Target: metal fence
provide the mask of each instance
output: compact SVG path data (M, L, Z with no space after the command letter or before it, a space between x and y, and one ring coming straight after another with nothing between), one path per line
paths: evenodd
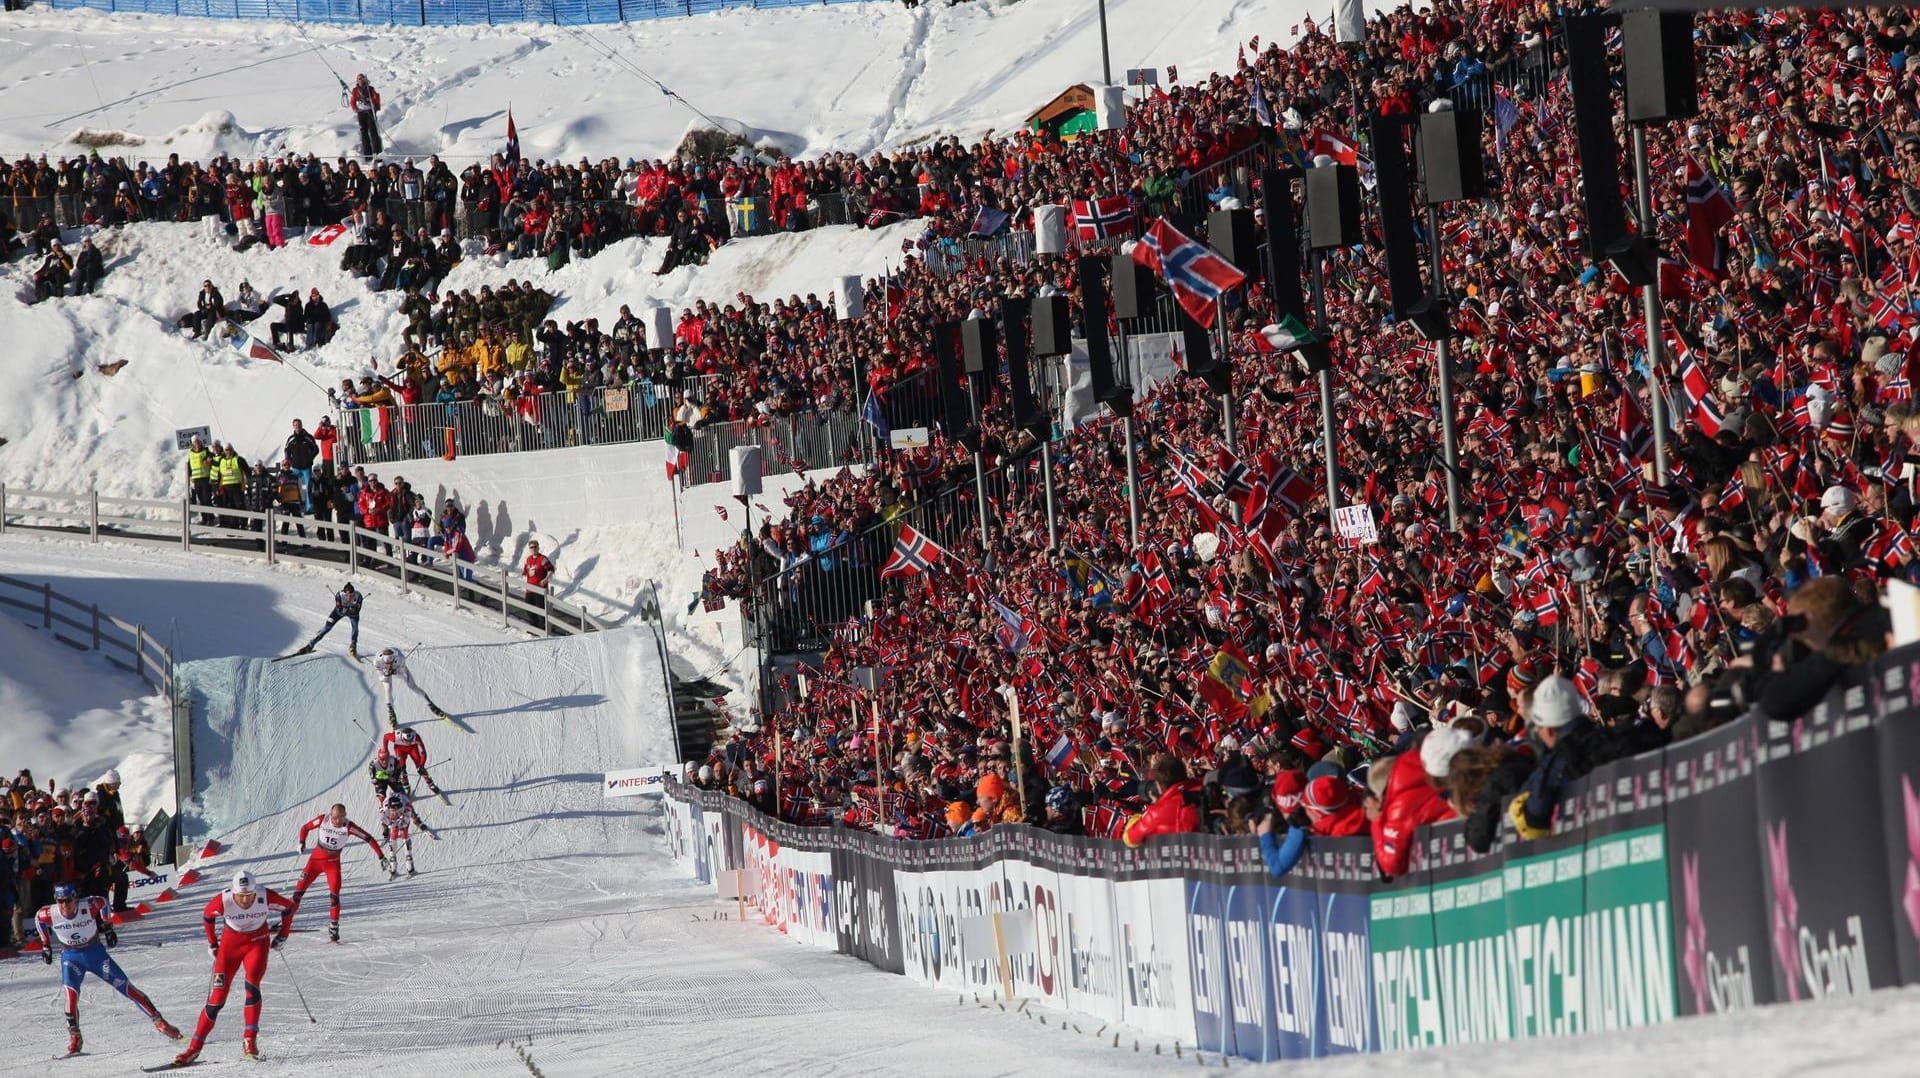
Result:
M864 0L49 0L54 9L84 8L111 12L183 15L219 19L266 19L317 23L428 26L534 22L573 25L616 23L688 16L741 8L776 9L868 2Z
M168 500L109 497L96 492L39 491L0 484L0 534L21 531L71 538L201 551L261 560L268 564L303 564L343 570L351 576L374 574L396 580L404 593L418 592L484 616L498 615L502 627L517 627L537 635L568 635L601 630L606 626L583 608L554 598L550 591L529 585L504 568L454 561L437 551L350 524L317 522L308 518L270 511L261 513Z
M731 481L731 449L755 444L763 449L763 471L769 475L785 470L801 471L864 463L873 459L874 449L871 427L856 413L851 410L710 424L696 431L689 462L689 485Z
M501 398L352 409L338 414L334 422L341 435L337 447L342 465L366 464L660 440L666 435L674 406L671 397L658 393L650 383L631 387L534 394L510 401Z

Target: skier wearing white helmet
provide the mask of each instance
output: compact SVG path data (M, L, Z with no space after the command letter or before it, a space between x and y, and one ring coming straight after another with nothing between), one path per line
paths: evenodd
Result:
M186 1048L174 1061L178 1067L195 1062L227 998L235 973L244 975L243 1018L243 1055L257 1060L257 1036L262 999L260 987L267 964L269 947L278 946L289 934L298 903L271 890L260 887L251 872L243 869L235 874L229 887L212 898L203 910L204 930L214 969L209 996ZM279 914L277 930L270 926L276 910Z
M432 701L430 697L414 680L407 666L404 653L396 647L389 646L382 649L373 660L374 669L381 675L387 717L390 729L397 729L398 725L394 701L394 678L398 678L425 702L430 712L436 717L445 719L450 718L449 714Z

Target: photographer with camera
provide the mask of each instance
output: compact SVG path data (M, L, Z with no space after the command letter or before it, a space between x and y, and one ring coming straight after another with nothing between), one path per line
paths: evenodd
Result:
M1848 669L1870 662L1886 651L1890 620L1874 594L1861 595L1862 587L1847 577L1835 575L1813 578L1787 597L1787 613L1754 641L1752 648L1738 658L1701 705L1711 714L1754 713L1774 722L1791 722L1818 704Z

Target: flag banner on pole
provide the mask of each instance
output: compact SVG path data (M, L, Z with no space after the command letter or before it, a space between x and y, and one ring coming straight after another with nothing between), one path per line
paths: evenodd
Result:
M1125 195L1089 200L1070 200L1071 226L1077 239L1082 242L1132 235L1135 229L1135 218L1131 202Z
M235 321L228 320L226 324L232 345L245 359L278 362L283 362L281 357L266 343L253 336Z
M930 572L945 554L944 550L908 525L903 524L894 546L880 573L881 578L908 575L916 575Z
M359 433L362 444L386 443L392 436L391 421L391 409L380 406L369 406L356 409Z
M1222 295L1246 281L1245 274L1208 248L1180 232L1162 218L1156 221L1143 239L1133 247L1132 257L1135 262L1155 271L1167 282L1177 301L1193 320L1210 329L1216 319L1218 302Z

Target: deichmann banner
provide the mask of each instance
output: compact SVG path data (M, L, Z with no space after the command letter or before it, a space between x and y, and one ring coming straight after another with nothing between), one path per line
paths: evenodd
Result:
M1737 722L1675 747L1597 769L1562 807L1552 836L1473 855L1456 823L1428 829L1407 877L1380 882L1365 840L1318 840L1292 874L1273 879L1249 839L1187 834L1134 850L1112 842L1002 826L976 838L914 843L838 828L805 829L769 819L731 798L669 784L667 844L704 881L740 879L743 895L768 923L807 945L840 951L933 988L1027 998L1257 1062L1605 1030L1920 981L1920 708L1906 688L1920 672L1920 647L1892 654L1794 725Z

